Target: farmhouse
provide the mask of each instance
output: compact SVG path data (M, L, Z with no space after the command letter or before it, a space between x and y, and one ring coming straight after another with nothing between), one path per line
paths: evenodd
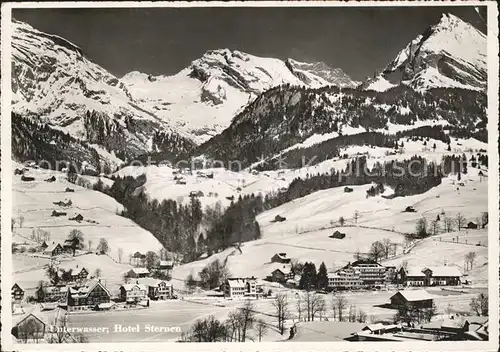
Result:
M57 244L53 244L47 247L43 252L44 255L55 256L61 255L64 251L62 247L58 242Z
M400 291L395 294L390 298L391 305L395 310L403 306L415 308L431 308L433 305L433 297L424 290L413 290L409 291Z
M292 258L287 258L287 254L283 252L279 253L277 253L271 258L271 262L276 263L281 263L286 264L290 263L291 259Z
M89 273L87 269L83 267L79 268L77 264L76 269L72 269L71 274L72 279L73 281L77 281L87 279Z
M386 333L395 332L401 329L398 326L393 324L389 325L385 325L381 323L375 323L377 324L372 324L368 325L361 329L361 331L368 332L366 333L380 335Z
M257 286L256 279L252 277L253 278L228 278L224 283L221 288L224 293L224 297L229 298L251 298L257 296Z
M137 280L136 279L136 283L147 287L147 294L150 299L157 300L164 300L173 298L173 285L170 281L162 280L151 278L142 278Z
M416 211L413 206L408 206L407 208L406 206L405 212L416 212Z
M136 265L143 265L146 257L145 254L142 254L138 251L134 253L133 258L135 262Z
M134 269L130 269L126 274L127 277L130 278L143 278L148 277L150 273L148 269L146 268L132 268Z
M477 229L478 227L479 226L475 223L471 221L471 222L468 223L466 228L469 229Z
M30 312L29 314L14 319L13 323L13 327L11 331L12 335L17 339L23 341L38 341L43 339L45 334L46 323L42 320Z
M39 245L38 249L43 252L48 246L46 242L44 240L43 243Z
M354 267L349 267L344 269L338 270L337 272L328 274L328 288L332 290L340 290L357 289L361 287L362 283L360 271L353 268Z
M74 250L80 246L80 242L78 238L74 237L76 238L70 239L68 239L64 241L63 246L64 251L68 252L69 253L74 253Z
M75 288L69 288L67 296L67 305L68 311L77 310L81 310L96 309L102 303L110 303L110 292L106 288L99 280L90 285L81 287L77 289Z
M419 268L401 269L400 274L402 281L406 283L407 286L441 286L456 285L460 284L460 280L461 274L458 268L450 266L442 266L440 267L431 267Z
M294 277L290 265L283 265L283 266L276 269L271 273L271 278L273 282L285 283L287 280L295 278Z
M146 285L135 283L137 284L125 284L120 287L120 298L128 303L136 303L147 299L148 289Z
M349 187L346 186L344 189L345 194L346 193L350 193L353 192L353 189Z
M161 260L158 267L159 270L166 271L172 270L174 265L172 260Z
M24 296L24 290L22 290L20 286L16 283L12 286L11 291L12 301L18 302L22 300Z
M274 219L274 222L282 222L286 220L286 217L283 217L279 215L276 215Z
M328 237L331 237L329 238L342 239L346 237L346 234L344 233L342 233L337 230L334 233Z

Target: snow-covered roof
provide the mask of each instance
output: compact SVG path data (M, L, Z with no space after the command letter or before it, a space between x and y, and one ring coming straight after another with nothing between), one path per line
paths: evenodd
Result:
M132 268L130 271L134 272L136 274L149 274L149 270L146 268Z
M136 280L136 284L145 285L143 286L157 287L160 283L164 282L168 285L173 285L171 281L166 280L162 280L153 278L140 278Z
M113 307L116 304L113 302L108 302L104 303L101 303L97 306L101 309L105 309Z
M127 291L129 291L135 288L139 289L140 290L147 291L147 286L143 284L125 284L120 287L122 287Z
M397 295L398 294L400 294L409 302L419 301L424 300L433 299L434 297L424 290L402 290L397 293L391 297L391 298Z
M160 267L166 267L164 266L173 267L173 261L171 260L163 260L161 261L160 262Z
M453 266L441 266L437 267L430 267L426 268L432 270L432 276L437 277L458 277L462 276L462 275L458 268Z
M68 291L68 287L66 286L49 286L45 287L45 292L51 294L49 293L53 293L55 291L62 292L66 292Z
M57 247L61 245L58 243L55 244L52 244L50 245L46 248L45 248L44 252L51 252Z
M406 276L409 277L420 277L424 278L425 276L426 275L422 272L422 268L411 267L406 269Z
M242 288L244 287L246 282L245 281L244 279L240 279L230 278L232 279L228 279L227 284L228 282L229 287L234 288Z
M384 330L382 329L387 330L399 327L396 325L385 325L381 323L377 323L375 324L371 324L366 326L362 329L361 329L362 331L367 330L373 331Z

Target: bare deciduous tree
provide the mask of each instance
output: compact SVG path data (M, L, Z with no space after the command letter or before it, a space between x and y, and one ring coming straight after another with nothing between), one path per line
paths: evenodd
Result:
M447 232L452 232L454 227L454 220L451 218L447 216L443 218L444 227L444 231Z
M465 225L466 220L464 216L459 213L458 213L456 217L456 221L458 229L459 232Z
M439 221L435 220L431 222L431 230L433 235L436 235L438 232L440 228L440 226Z
M338 312L339 321L343 321L343 317L344 317L343 313L345 308L346 308L348 303L346 299L343 295L339 294L338 294L333 297L335 297L334 301L336 306L337 314Z
M393 244L392 243L389 238L386 238L382 240L383 250L384 248L383 254L386 259L389 257L392 247Z
M268 331L268 327L264 320L261 319L257 321L256 328L257 335L259 339L259 342L261 342L262 338Z
M286 294L280 293L278 293L275 298L272 304L276 311L276 314L278 318L278 328L281 334L283 335L285 327L284 324L285 320L289 318L290 316L290 312L288 307L289 305Z

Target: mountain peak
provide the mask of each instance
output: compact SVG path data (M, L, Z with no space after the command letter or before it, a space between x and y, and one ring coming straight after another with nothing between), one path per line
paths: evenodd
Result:
M409 43L383 71L377 78L364 83L366 89L383 90L401 84L407 84L418 90L423 90L438 87L451 87L478 90L486 89L486 59L487 43L485 35L469 23L452 14L444 13L438 23L431 26Z

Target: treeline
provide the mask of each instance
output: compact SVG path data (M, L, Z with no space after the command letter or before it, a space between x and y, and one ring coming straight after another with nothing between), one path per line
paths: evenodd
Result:
M342 135L344 126L364 128L367 132L387 128L388 123L412 125L419 120L433 121L445 119L449 124L450 132L459 131L465 138L473 136L484 139L486 128L486 95L482 92L474 92L458 89L433 89L425 93L416 92L408 87L397 87L384 92L372 92L353 89L342 89L327 87L315 89L285 85L273 88L263 93L237 116L230 127L196 149L196 155L206 155L227 164L231 161L238 160L246 167L263 156L269 157L308 138L313 135L337 132ZM441 139L446 139L445 135L436 135Z
M38 166L44 168L48 168L59 171L63 168L67 168L74 173L77 169L82 170L82 164L87 163L97 170L102 165L104 172L111 172L111 167L106 164L99 156L96 150L90 146L86 141L76 139L67 133L52 128L47 124L38 122L34 119L27 118L13 112L11 113L12 125L11 131L12 133L12 155L21 162L32 161L38 162L45 161ZM87 168L86 173L91 174L95 174L97 172ZM72 161L65 164L59 161Z
M228 208L223 211L219 202L213 207L202 208L200 200L196 197L190 197L189 204L184 204L168 199L160 202L156 199L150 200L141 188L146 181L146 176L142 175L136 178L129 176L123 178L119 177L115 178L114 183L110 188L106 188L102 183L98 183L93 189L104 192L115 199L126 208L121 215L131 219L143 228L151 232L168 251L181 254L182 261L187 262L195 260L203 253L213 254L236 244L260 238L260 228L254 216L263 209L263 201L261 196L247 195L231 202Z

